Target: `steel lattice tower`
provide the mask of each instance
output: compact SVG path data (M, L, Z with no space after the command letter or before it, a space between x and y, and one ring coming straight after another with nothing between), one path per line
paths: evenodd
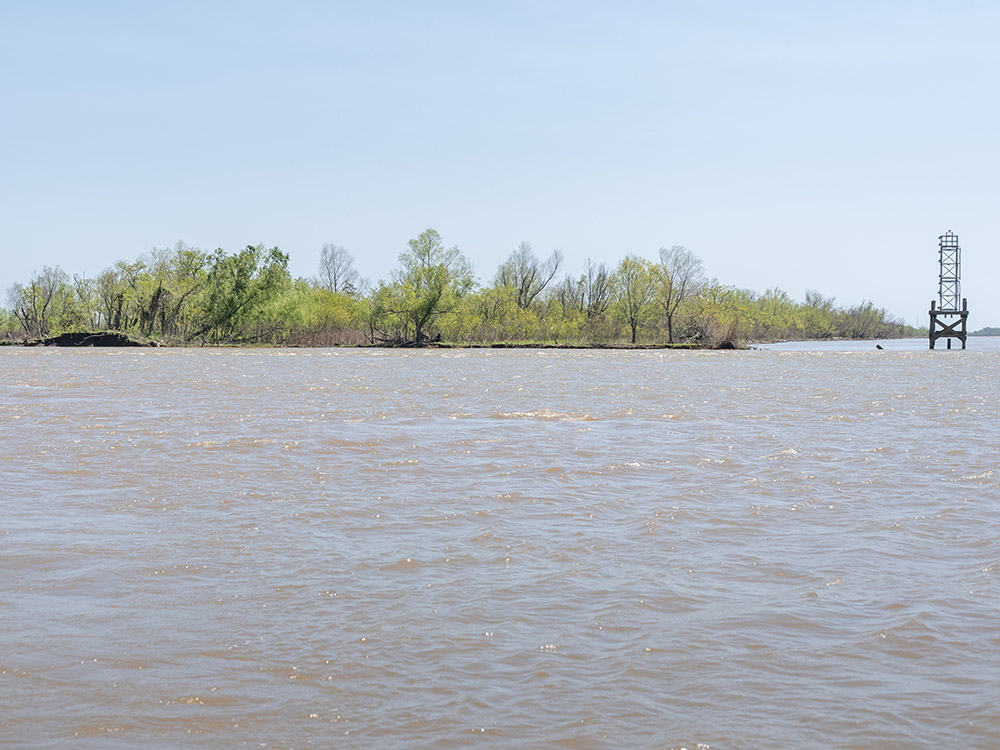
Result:
M939 289L939 312L944 313L955 313L959 312L960 290L960 248L958 242L958 236L949 231L945 235L939 236L939 252L940 266Z
M949 231L939 237L939 258L940 268L938 301L931 301L929 336L930 349L934 349L936 340L944 337L947 341L947 348L951 349L951 337L961 340L963 350L966 348L967 328L967 301L961 297L960 284L960 258L961 252L957 235Z

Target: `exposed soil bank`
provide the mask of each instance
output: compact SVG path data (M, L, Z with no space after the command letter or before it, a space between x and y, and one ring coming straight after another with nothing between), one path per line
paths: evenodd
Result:
M689 343L671 344L568 344L534 343L506 343L461 344L450 342L426 341L419 344L415 342L386 343L371 345L348 345L348 348L427 348L450 349L556 349L579 350L673 350L746 349L746 345L737 345L730 342L723 342L713 346ZM161 343L142 340L117 332L102 331L98 332L75 332L24 342L23 346L98 347L159 347ZM326 346L293 346L297 348L330 348ZM198 347L193 342L175 346ZM241 344L228 345L233 348L241 348ZM340 344L333 347L340 348ZM2 342L10 344L15 342Z
M159 345L154 342L144 342L130 337L124 334L116 332L103 331L101 332L81 332L65 333L58 336L27 342L25 346L52 346L75 347L88 346L111 347L151 347Z

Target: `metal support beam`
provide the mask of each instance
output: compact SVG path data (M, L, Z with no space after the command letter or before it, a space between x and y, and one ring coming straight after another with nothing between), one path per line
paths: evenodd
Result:
M929 338L930 349L935 349L935 342L939 339L943 338L947 339L947 348L951 349L951 339L955 338L961 341L961 349L966 349L968 312L967 307L967 300L962 298L962 310L954 311L936 309L936 301L931 301L930 316Z

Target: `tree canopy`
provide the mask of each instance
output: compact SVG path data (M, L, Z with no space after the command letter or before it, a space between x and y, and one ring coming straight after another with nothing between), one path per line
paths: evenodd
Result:
M413 342L418 344L428 339L427 326L435 317L453 311L473 287L474 281L470 263L457 247L446 248L439 234L434 229L428 229L408 242L408 249L399 254L399 265L393 273L391 282L381 284L375 298L379 312L396 324L394 341L406 339L412 324Z
M345 248L328 242L320 248L316 278L292 279L288 271L289 256L278 248L257 244L232 253L219 248L210 253L180 243L113 263L94 278L72 276L58 267L45 266L25 282L13 284L6 292L7 307L0 309L0 338L14 341L41 338L65 332L112 330L175 344L363 345L418 345L437 340L465 345L553 344L576 345L733 345L781 339L888 337L919 334L867 300L844 307L810 289L800 303L776 287L761 293L722 284L705 276L702 260L684 246L661 247L655 261L627 252L616 265L587 258L582 273L556 278L565 261L558 249L541 261L528 242L521 242L498 267L487 284L477 284L469 259L456 247L447 247L437 230L427 229L406 243L390 276L370 287L354 267L354 256Z

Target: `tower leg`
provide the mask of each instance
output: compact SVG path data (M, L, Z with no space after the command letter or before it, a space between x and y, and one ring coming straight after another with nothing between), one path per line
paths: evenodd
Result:
M935 347L936 335L935 337L936 325L936 301L932 300L930 304L929 346L932 351Z

